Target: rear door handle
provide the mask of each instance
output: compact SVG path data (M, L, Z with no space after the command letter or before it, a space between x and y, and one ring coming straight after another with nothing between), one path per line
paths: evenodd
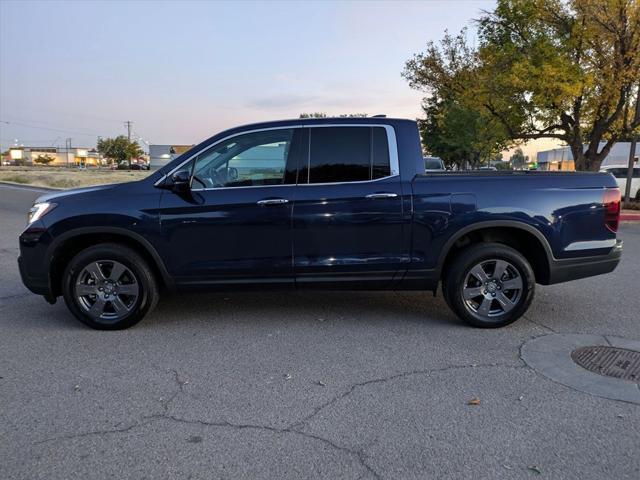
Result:
M273 199L264 199L257 202L257 205L263 206L274 205L281 205L286 204L290 201L288 199L280 198L275 198Z
M369 194L364 198L371 199L376 199L395 198L399 196L395 193L372 193L374 194Z

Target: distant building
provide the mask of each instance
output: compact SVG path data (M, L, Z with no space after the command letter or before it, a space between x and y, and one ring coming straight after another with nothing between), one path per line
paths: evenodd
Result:
M17 165L39 165L38 158L53 158L47 164L53 166L83 166L87 165L96 166L105 164L103 157L93 148L81 147L66 148L50 147L32 147L22 146L9 148L9 154L10 162Z
M575 170L575 163L569 146L543 151L537 153L538 170L559 171L557 170L571 171ZM615 144L607 156L602 162L602 166L613 165L628 165L630 149L630 142L621 142ZM640 145L638 145L635 158L635 163L638 164L638 156L640 152ZM599 150L603 148L605 143L601 142L599 146Z
M193 145L149 145L150 169L154 170L162 167L180 155L193 147Z

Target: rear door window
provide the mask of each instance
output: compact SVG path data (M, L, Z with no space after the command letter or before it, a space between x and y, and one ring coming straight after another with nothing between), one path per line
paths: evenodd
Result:
M390 175L389 146L385 129L380 127L355 126L357 127L316 127L310 128L310 142L307 177L309 183L336 183L372 180Z

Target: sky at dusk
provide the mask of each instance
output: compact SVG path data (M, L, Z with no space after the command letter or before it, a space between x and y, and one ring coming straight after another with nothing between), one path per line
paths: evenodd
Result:
M192 144L230 126L264 120L296 117L302 112L322 111L331 115L354 112L412 118L419 117L422 93L411 90L400 74L406 61L413 53L423 50L428 40L439 40L446 29L454 33L467 26L473 39L473 21L483 9L492 9L494 1L337 2L155 2L93 1L75 2L0 0L0 143L4 150L16 140L23 145L64 145L65 138L72 137L74 145L95 146L96 136L112 136L125 133L124 120L132 120L135 133L152 143Z

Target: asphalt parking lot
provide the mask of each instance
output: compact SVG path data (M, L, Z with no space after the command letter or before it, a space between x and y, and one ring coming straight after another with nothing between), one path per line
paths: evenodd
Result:
M533 338L561 333L582 333L640 340L640 224L624 224L619 234L626 244L622 264L613 274L538 289L537 298L524 319L497 331L465 327L448 309L440 296L433 298L429 293L371 292L218 293L181 295L163 299L154 313L135 328L117 333L89 330L70 316L61 300L53 307L21 286L16 264L18 235L37 191L0 186L0 479L136 478L328 478L620 479L640 479L640 405L591 395L556 382L531 369L521 358L521 346Z

